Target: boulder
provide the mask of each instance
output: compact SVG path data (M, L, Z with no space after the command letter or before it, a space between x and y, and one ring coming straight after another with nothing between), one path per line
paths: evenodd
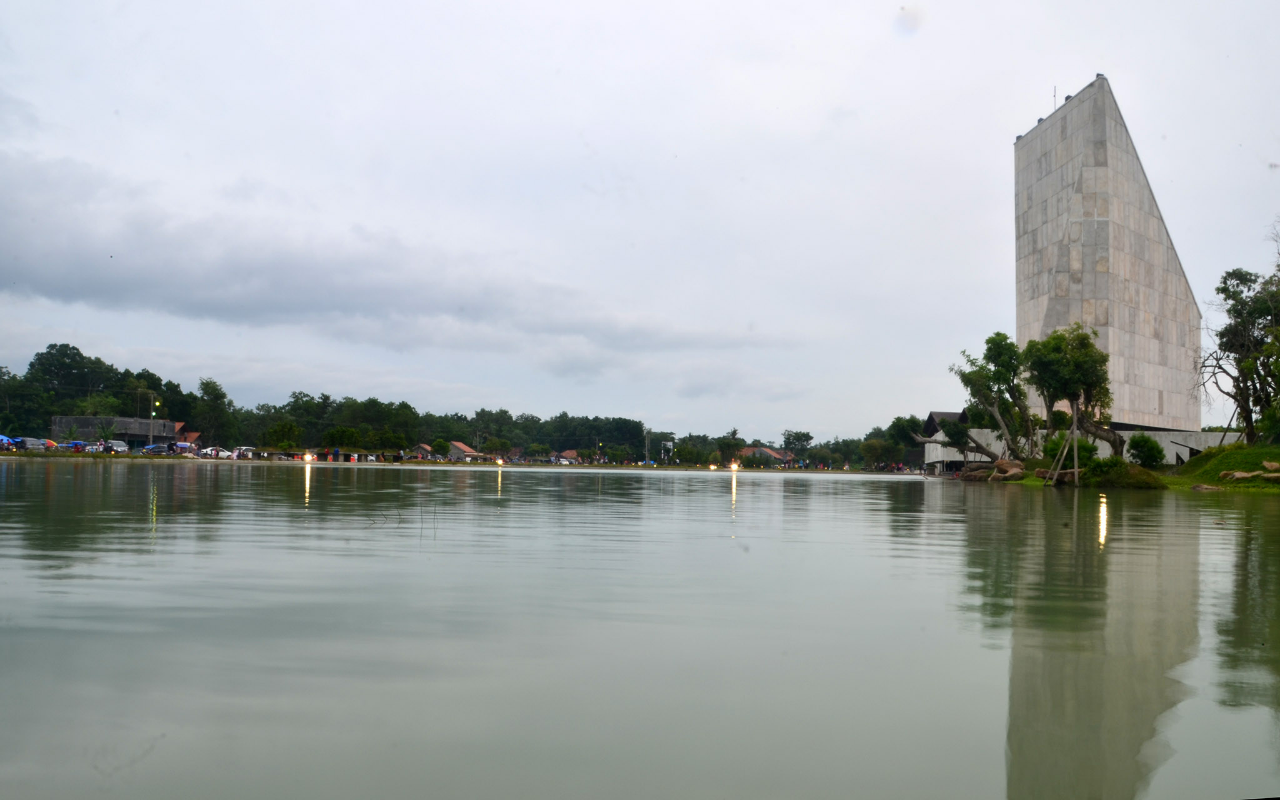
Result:
M962 472L959 477L961 481L986 481L994 472L989 470L971 470Z
M1231 474L1228 479L1233 480L1245 480L1265 474L1261 471L1248 472L1238 471Z
M1005 459L995 461L992 465L996 471L1002 474L1008 473L1014 470L1022 470L1024 466L1021 461Z
M1041 479L1047 479L1050 473L1050 470L1043 468L1037 468L1034 472L1034 477Z
M1219 477L1220 480L1225 480L1230 478L1234 474L1235 470L1227 470L1220 472Z
M1273 462L1269 461L1263 461L1262 464L1267 470L1274 471L1280 470L1280 463Z
M1022 469L1013 469L1002 475L1000 479L1003 481L1009 482L1022 480L1025 474Z
M1259 476L1264 480L1276 483L1280 483L1280 472L1265 474Z
M1198 484L1191 487L1192 491L1224 491L1221 487L1203 484Z

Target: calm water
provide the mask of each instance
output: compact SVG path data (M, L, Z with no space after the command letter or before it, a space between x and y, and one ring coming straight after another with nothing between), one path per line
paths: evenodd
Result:
M1280 497L1043 491L897 478L821 475L363 468L278 465L0 461L0 798L388 798L1243 797L1280 792Z

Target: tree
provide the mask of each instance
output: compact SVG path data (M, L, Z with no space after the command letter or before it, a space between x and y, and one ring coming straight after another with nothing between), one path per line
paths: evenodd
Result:
M1024 360L1014 341L1006 334L998 332L986 339L982 359L977 359L962 350L964 366L954 365L949 369L957 376L968 393L972 403L980 407L993 423L1010 456L1015 459L1033 456L1036 450L1036 422L1029 411L1026 392L1022 384Z
M260 446L267 448L272 448L286 451L299 447L303 434L302 428L291 420L284 420L274 424L263 433L260 438Z
M738 459L742 449L745 445L744 441L739 435L738 428L733 428L723 436L716 440L716 447L721 459L721 463L729 464Z
M1109 443L1116 454L1124 453L1125 441L1121 433L1099 425L1096 417L1105 413L1110 408L1111 400L1108 371L1109 355L1096 346L1097 330L1087 330L1078 322L1067 328L1056 330L1043 339L1029 341L1023 353L1030 385L1040 394L1047 410L1064 399L1070 405L1072 419L1078 430Z
M510 451L512 446L510 441L505 439L491 437L484 443L483 452L498 455L502 455Z
M874 439L868 438L861 444L861 453L865 466L875 469L880 469L889 464L898 462L902 459L905 449L902 445L887 439L879 438Z
M1243 427L1246 441L1252 444L1258 440L1257 422L1272 412L1280 389L1280 347L1275 345L1280 338L1280 221L1272 228L1272 239L1277 243L1277 264L1274 272L1267 277L1242 269L1229 270L1224 274L1215 290L1228 321L1220 328L1209 332L1216 346L1203 356L1200 367L1202 387L1211 385L1233 402L1235 415Z
M1128 455L1132 461L1147 469L1154 469L1162 465L1165 461L1166 455L1161 445L1153 438L1144 433L1139 432L1130 437L1128 444Z
M431 445L432 451L434 455L440 458L446 458L449 456L451 447L449 441L442 438L440 438L433 441Z
M789 451L798 457L802 458L807 454L813 439L810 433L803 431L784 430L783 435L783 449Z
M233 412L235 407L220 384L212 378L201 378L199 382L199 397L196 407L196 421L206 442L211 445L233 444L235 433Z
M914 447L917 443L917 438L923 431L923 421L914 415L906 417L899 416L895 418L884 432L884 438L904 447Z

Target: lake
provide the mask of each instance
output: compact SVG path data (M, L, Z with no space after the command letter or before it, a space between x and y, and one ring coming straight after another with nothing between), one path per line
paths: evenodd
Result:
M1048 490L892 476L763 472L378 467L0 459L0 798L771 798L934 797L1013 798L1256 797L1280 790L1280 495Z

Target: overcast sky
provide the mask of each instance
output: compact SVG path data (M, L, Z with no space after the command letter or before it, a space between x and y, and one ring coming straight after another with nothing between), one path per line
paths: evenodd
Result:
M1265 234L1280 208L1280 2L1033 5L1023 2L969 4L672 2L328 3L4 2L0 7L0 362L21 373L36 349L65 340L122 368L148 368L192 388L200 376L216 376L240 404L284 401L291 390L411 401L419 410L598 414L637 417L658 429L779 438L783 428L806 428L819 437L859 435L899 414L960 408L963 394L946 367L996 329L1014 333L1013 141L1063 98L1105 72L1121 107L1200 305L1212 323L1212 288L1225 268L1268 269L1274 256Z

